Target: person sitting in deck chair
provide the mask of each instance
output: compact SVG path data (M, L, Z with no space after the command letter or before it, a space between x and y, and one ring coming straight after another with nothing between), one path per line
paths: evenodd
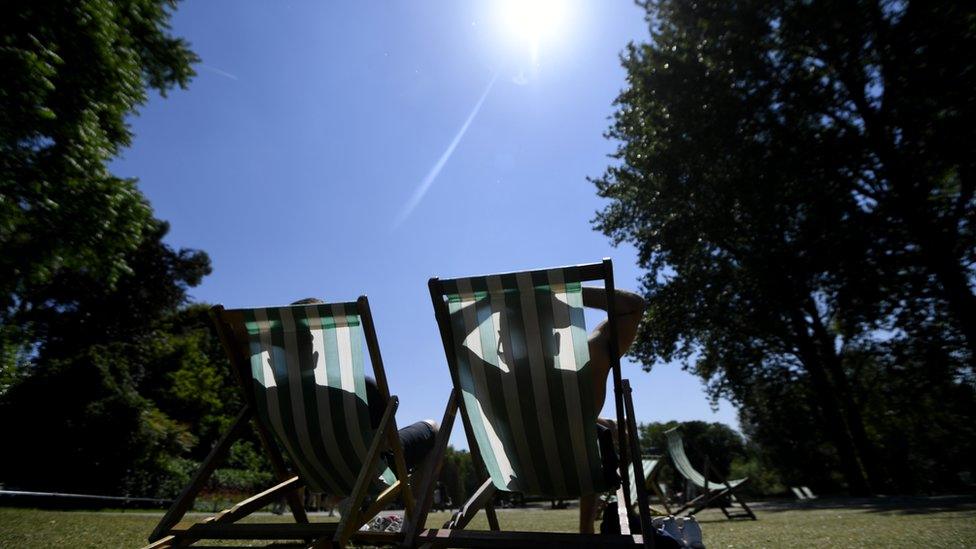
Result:
M644 300L638 295L628 291L616 289L614 299L617 329L618 349L621 356L626 353L636 338L638 327L646 306ZM594 391L595 408L599 411L603 407L606 397L607 382L611 367L608 344L610 332L606 319L589 334L588 343L590 358L590 366L595 374ZM601 417L598 421L598 436L604 474L615 477L618 464L614 443L616 435L615 422ZM581 496L579 523L580 533L594 533L594 525L599 509L597 505L598 493ZM582 287L582 299L584 307L607 311L607 296L604 288Z
M403 448L404 460L408 471L413 471L421 464L433 448L438 429L438 423L432 419L426 419L409 425L398 430L398 437ZM365 375L365 387L368 405L368 413L371 426L376 429L379 425L387 404L373 376ZM292 305L312 305L325 303L317 298L305 298L292 303ZM391 452L384 452L383 456L389 467L393 467L393 457ZM329 503L333 505L339 505L341 514L342 504L333 498Z

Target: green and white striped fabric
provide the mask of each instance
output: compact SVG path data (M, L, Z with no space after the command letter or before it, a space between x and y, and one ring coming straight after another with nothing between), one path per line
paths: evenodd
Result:
M715 490L725 488L725 483L710 482L699 472L693 467L685 452L683 442L680 433L677 428L666 431L668 446L668 450L675 467L681 475L699 488ZM734 487L746 480L745 478L727 481L730 486Z
M659 463L659 460L655 458L643 458L642 461L643 475L645 482L649 482L653 474ZM637 485L632 477L630 484L630 494L632 504L637 504L638 498Z
M341 496L348 496L351 492L375 433L370 424L365 386L363 346L364 338L360 318L355 303L319 304L238 310L243 316L249 346L252 382L256 399L258 417L271 431L288 454L304 480L314 489ZM382 475L389 484L396 479L388 468Z
M593 373L590 367L579 276L575 268L567 268L441 281L447 299L458 379L471 427L494 486L501 490L522 492L531 496L566 498L605 490L596 435Z

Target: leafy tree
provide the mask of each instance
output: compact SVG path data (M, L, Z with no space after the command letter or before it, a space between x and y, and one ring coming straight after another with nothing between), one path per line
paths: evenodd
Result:
M446 450L439 480L444 483L447 493L454 504L459 505L474 493L480 485L476 472L471 454L466 450L458 450L449 445Z
M0 419L7 427L5 437L17 451L0 455L0 473L7 484L30 488L116 494L122 492L153 493L173 457L189 455L215 438L224 416L233 414L240 403L229 379L230 371L219 359L203 307L184 309L187 289L210 271L209 260L203 252L172 249L163 242L168 226L157 222L142 244L124 258L132 273L121 276L115 287L107 287L86 273L62 273L45 289L60 306L34 309L38 325L45 326L27 375L0 398ZM215 371L223 365L223 377Z
M133 180L112 176L106 165L132 138L125 118L146 101L148 88L164 94L174 86L185 86L194 73L190 65L198 59L183 40L169 36L168 22L175 0L89 0L67 3L50 0L13 0L0 6L0 345L0 364L11 378L11 366L30 357L35 329L44 330L31 315L36 307L58 308L47 287L61 278L79 273L110 287L131 270L125 257L140 245L154 224L149 206Z
M0 481L18 487L111 494L174 495L242 404L203 305L188 306L188 291L210 272L209 257L198 250L172 248L164 242L169 225L155 218L133 179L115 178L106 166L132 139L126 120L146 101L151 90L161 93L189 83L197 59L184 40L170 35L168 24L175 0L85 0L71 3L15 0L0 7L0 422L7 426L5 439L14 450L0 454ZM228 469L220 471L218 484L234 489L266 480L267 467L251 440L236 443Z
M616 163L596 182L600 195L611 200L596 225L616 242L629 241L637 245L649 310L635 352L648 367L659 360L679 359L709 382L713 396L727 396L760 426L795 420L813 422L830 447L817 449L840 468L848 489L860 493L888 484L891 476L881 455L888 440L870 424L856 359L868 348L876 364L893 364L880 348L886 340L904 343L928 335L949 359L942 380L950 384L972 368L976 339L970 265L973 259L973 156L968 149L974 120L972 56L976 17L971 6L945 2L812 1L742 2L652 0L644 3L652 41L629 46L622 59L629 77L608 136L620 143ZM781 409L778 398L796 397Z

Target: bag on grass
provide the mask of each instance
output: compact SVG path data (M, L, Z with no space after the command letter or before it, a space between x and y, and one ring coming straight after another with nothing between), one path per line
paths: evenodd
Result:
M617 502L609 503L605 506L600 528L600 534L620 534L620 530L617 507ZM676 538L670 533L664 529L658 528L654 528L654 546L658 549L681 549L686 546L681 541L680 537ZM641 534L640 518L634 513L629 511L628 516L631 534Z

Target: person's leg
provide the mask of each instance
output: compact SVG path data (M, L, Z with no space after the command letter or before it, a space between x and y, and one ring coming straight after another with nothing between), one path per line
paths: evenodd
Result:
M597 518L598 509L597 500L598 497L596 493L580 496L579 529L580 533L585 534L590 534L594 533L594 523Z
M397 432L403 450L407 469L412 470L421 464L433 448L438 430L438 424L433 420L428 419L408 425Z
M614 444L615 422L600 417L597 421L597 436L601 457L601 466L605 482L608 487L615 487L619 484L620 480L617 470L619 465L619 460ZM594 523L598 517L600 507L598 503L598 494L581 495L580 502L580 508L579 525L581 533L594 533ZM623 505L623 501L617 504Z

